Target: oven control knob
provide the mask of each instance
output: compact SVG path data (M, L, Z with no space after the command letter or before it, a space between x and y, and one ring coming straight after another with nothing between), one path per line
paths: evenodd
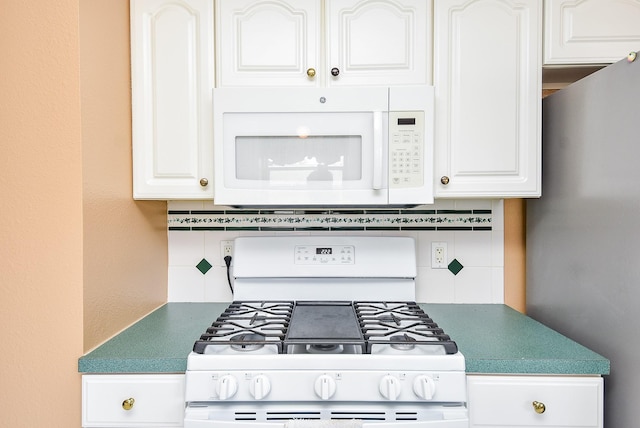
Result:
M327 400L331 398L335 394L336 390L336 383L334 379L330 375L324 374L317 378L314 386L315 392L322 400Z
M432 377L425 375L421 375L416 377L413 383L413 389L415 394L420 398L424 400L432 400L436 388L435 383Z
M234 396L238 388L238 384L236 379L231 375L224 375L220 377L216 386L216 391L220 400L226 400Z
M270 381L268 377L264 375L257 375L251 379L249 387L251 395L257 400L261 400L268 395L271 389L271 385Z
M383 397L389 400L396 400L400 394L401 390L401 386L400 381L397 377L390 375L385 375L380 382L379 387L380 392Z

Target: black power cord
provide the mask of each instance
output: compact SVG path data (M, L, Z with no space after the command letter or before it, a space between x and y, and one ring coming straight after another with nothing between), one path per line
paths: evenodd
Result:
M231 291L232 295L233 295L234 292L230 277L230 267L232 259L232 257L227 255L227 256L224 257L224 261L226 265L226 270L229 287Z

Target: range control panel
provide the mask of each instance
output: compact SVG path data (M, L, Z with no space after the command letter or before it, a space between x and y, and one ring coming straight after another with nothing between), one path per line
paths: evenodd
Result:
M389 112L389 184L390 188L418 187L422 186L424 182L424 111L409 111L407 112Z
M306 265L336 265L355 264L355 247L352 245L333 245L331 246L295 246L295 264Z

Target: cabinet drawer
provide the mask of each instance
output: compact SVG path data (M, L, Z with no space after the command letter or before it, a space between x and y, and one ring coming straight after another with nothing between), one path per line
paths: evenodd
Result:
M600 377L538 376L467 376L471 427L603 427L603 381ZM538 413L534 407L533 402L544 404L544 412Z
M84 375L82 379L82 391L83 395L82 414L83 427L179 427L183 426L184 410L184 375ZM125 409L124 401L131 398L135 399L130 409Z

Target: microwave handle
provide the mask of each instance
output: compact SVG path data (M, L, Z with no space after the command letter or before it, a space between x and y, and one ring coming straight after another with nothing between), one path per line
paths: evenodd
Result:
M373 114L373 189L378 190L382 189L383 183L382 175L383 151L383 137L382 116L382 112L376 110Z

